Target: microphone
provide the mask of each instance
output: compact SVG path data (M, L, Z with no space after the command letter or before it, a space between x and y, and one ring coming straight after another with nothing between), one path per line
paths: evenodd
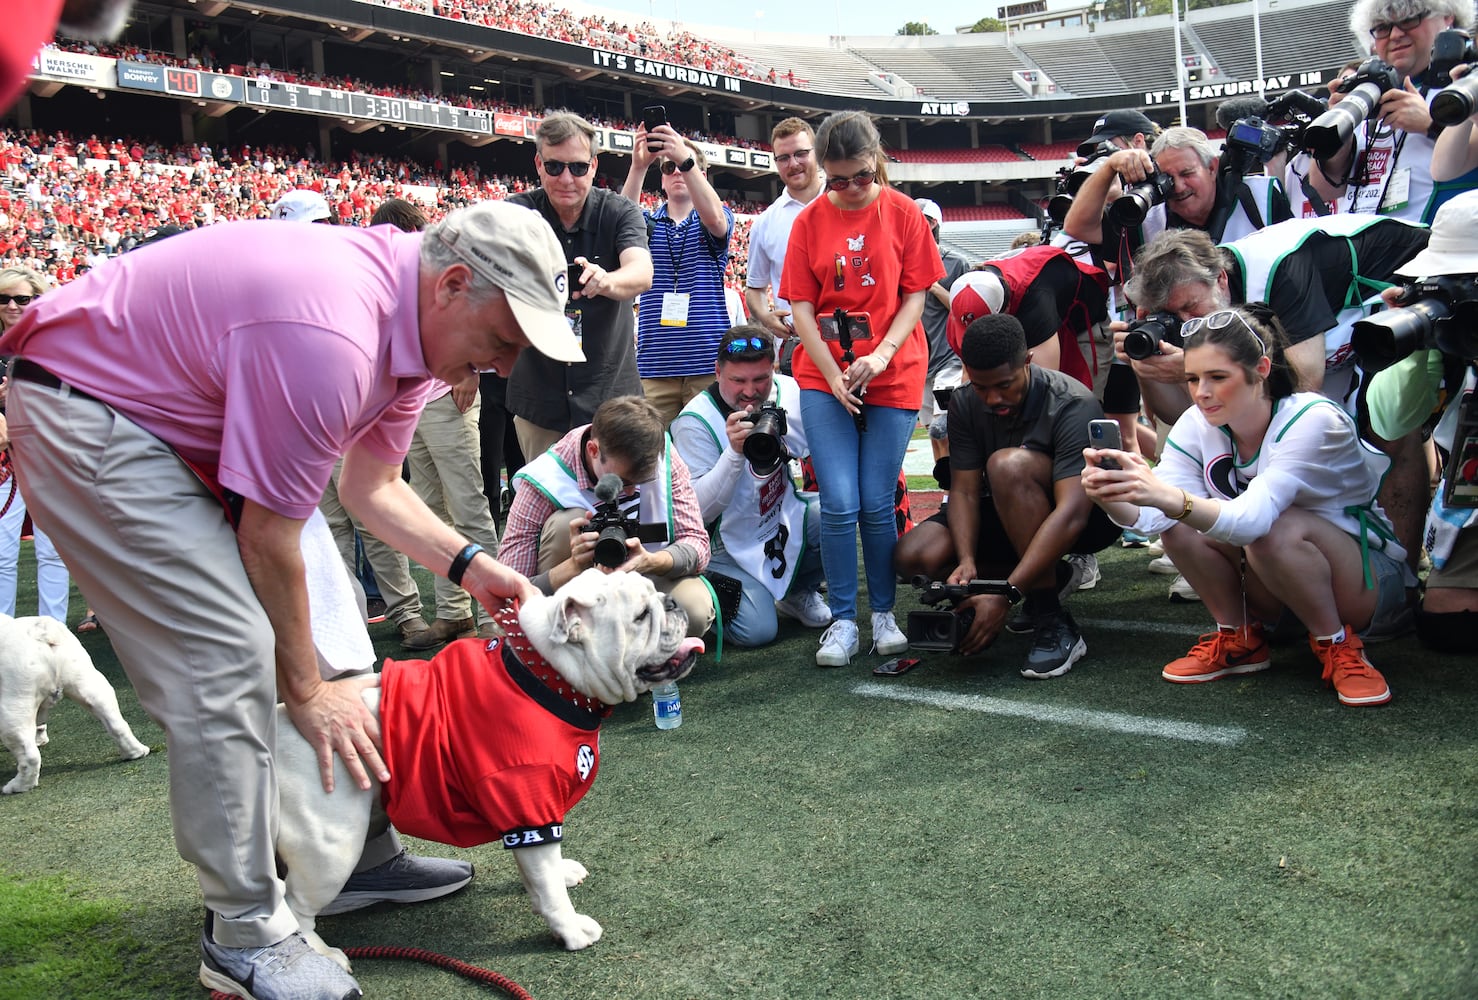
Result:
M1269 115L1280 118L1290 110L1299 112L1311 118L1316 118L1329 109L1326 101L1300 90L1290 90L1270 103L1268 109Z
M1222 102L1217 108L1215 114L1217 125L1223 129L1229 129L1235 122L1249 117L1266 118L1270 104L1257 96L1235 98Z
M622 481L620 477L612 473L606 473L600 477L594 489L597 499L603 502L610 502L616 499L620 492L622 485Z

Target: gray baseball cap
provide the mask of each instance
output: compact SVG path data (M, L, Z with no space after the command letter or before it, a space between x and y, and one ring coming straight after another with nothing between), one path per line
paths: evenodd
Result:
M425 239L439 239L473 270L505 293L510 307L532 346L554 361L581 362L586 360L564 311L567 300L567 265L562 247L550 226L536 211L502 201L485 201L454 211L428 230Z

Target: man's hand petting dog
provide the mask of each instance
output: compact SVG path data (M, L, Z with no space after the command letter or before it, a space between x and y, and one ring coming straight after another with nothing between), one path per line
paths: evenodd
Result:
M378 686L361 687L362 701L379 726L390 782L366 792L344 779L328 794L318 776L319 755L280 712L275 758L282 804L277 851L287 866L286 899L311 945L349 967L342 953L329 947L314 933L317 915L333 900L353 870L363 844L374 798L378 796L398 831L464 847L500 841L512 851L532 905L564 949L577 950L595 943L603 933L599 922L576 911L567 891L588 875L583 865L561 855L565 812L587 792L598 768L599 722L613 704L634 700L657 685L686 676L704 646L688 636L686 614L641 575L590 570L571 580L550 597L536 596L497 616L507 635L491 640L466 639L447 645L433 660L387 661ZM348 778L343 760L334 761L339 777Z

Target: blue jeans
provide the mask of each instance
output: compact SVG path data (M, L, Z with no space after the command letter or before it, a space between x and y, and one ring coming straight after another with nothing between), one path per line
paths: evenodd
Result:
M917 416L917 410L867 405L863 407L868 430L859 435L852 416L828 391L801 390L801 410L820 492L821 553L828 587L828 603L835 619L856 620L858 587L856 535L860 526L871 611L890 612L895 603L896 578L891 557L896 543L895 492L902 464Z
M738 612L733 620L724 623L724 643L747 648L762 646L772 642L778 633L778 619L773 596L761 581L738 565L727 551L717 551L710 560L709 568L739 581L743 588ZM799 566L788 594L801 594L818 590L823 576L819 549L808 544L803 551Z

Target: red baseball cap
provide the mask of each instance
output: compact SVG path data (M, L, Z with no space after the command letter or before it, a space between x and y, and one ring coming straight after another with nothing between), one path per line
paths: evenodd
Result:
M993 270L976 270L965 273L953 283L949 291L950 307L946 331L948 343L955 353L959 354L964 332L973 321L981 316L999 312L1005 303L1005 288L1000 278Z

